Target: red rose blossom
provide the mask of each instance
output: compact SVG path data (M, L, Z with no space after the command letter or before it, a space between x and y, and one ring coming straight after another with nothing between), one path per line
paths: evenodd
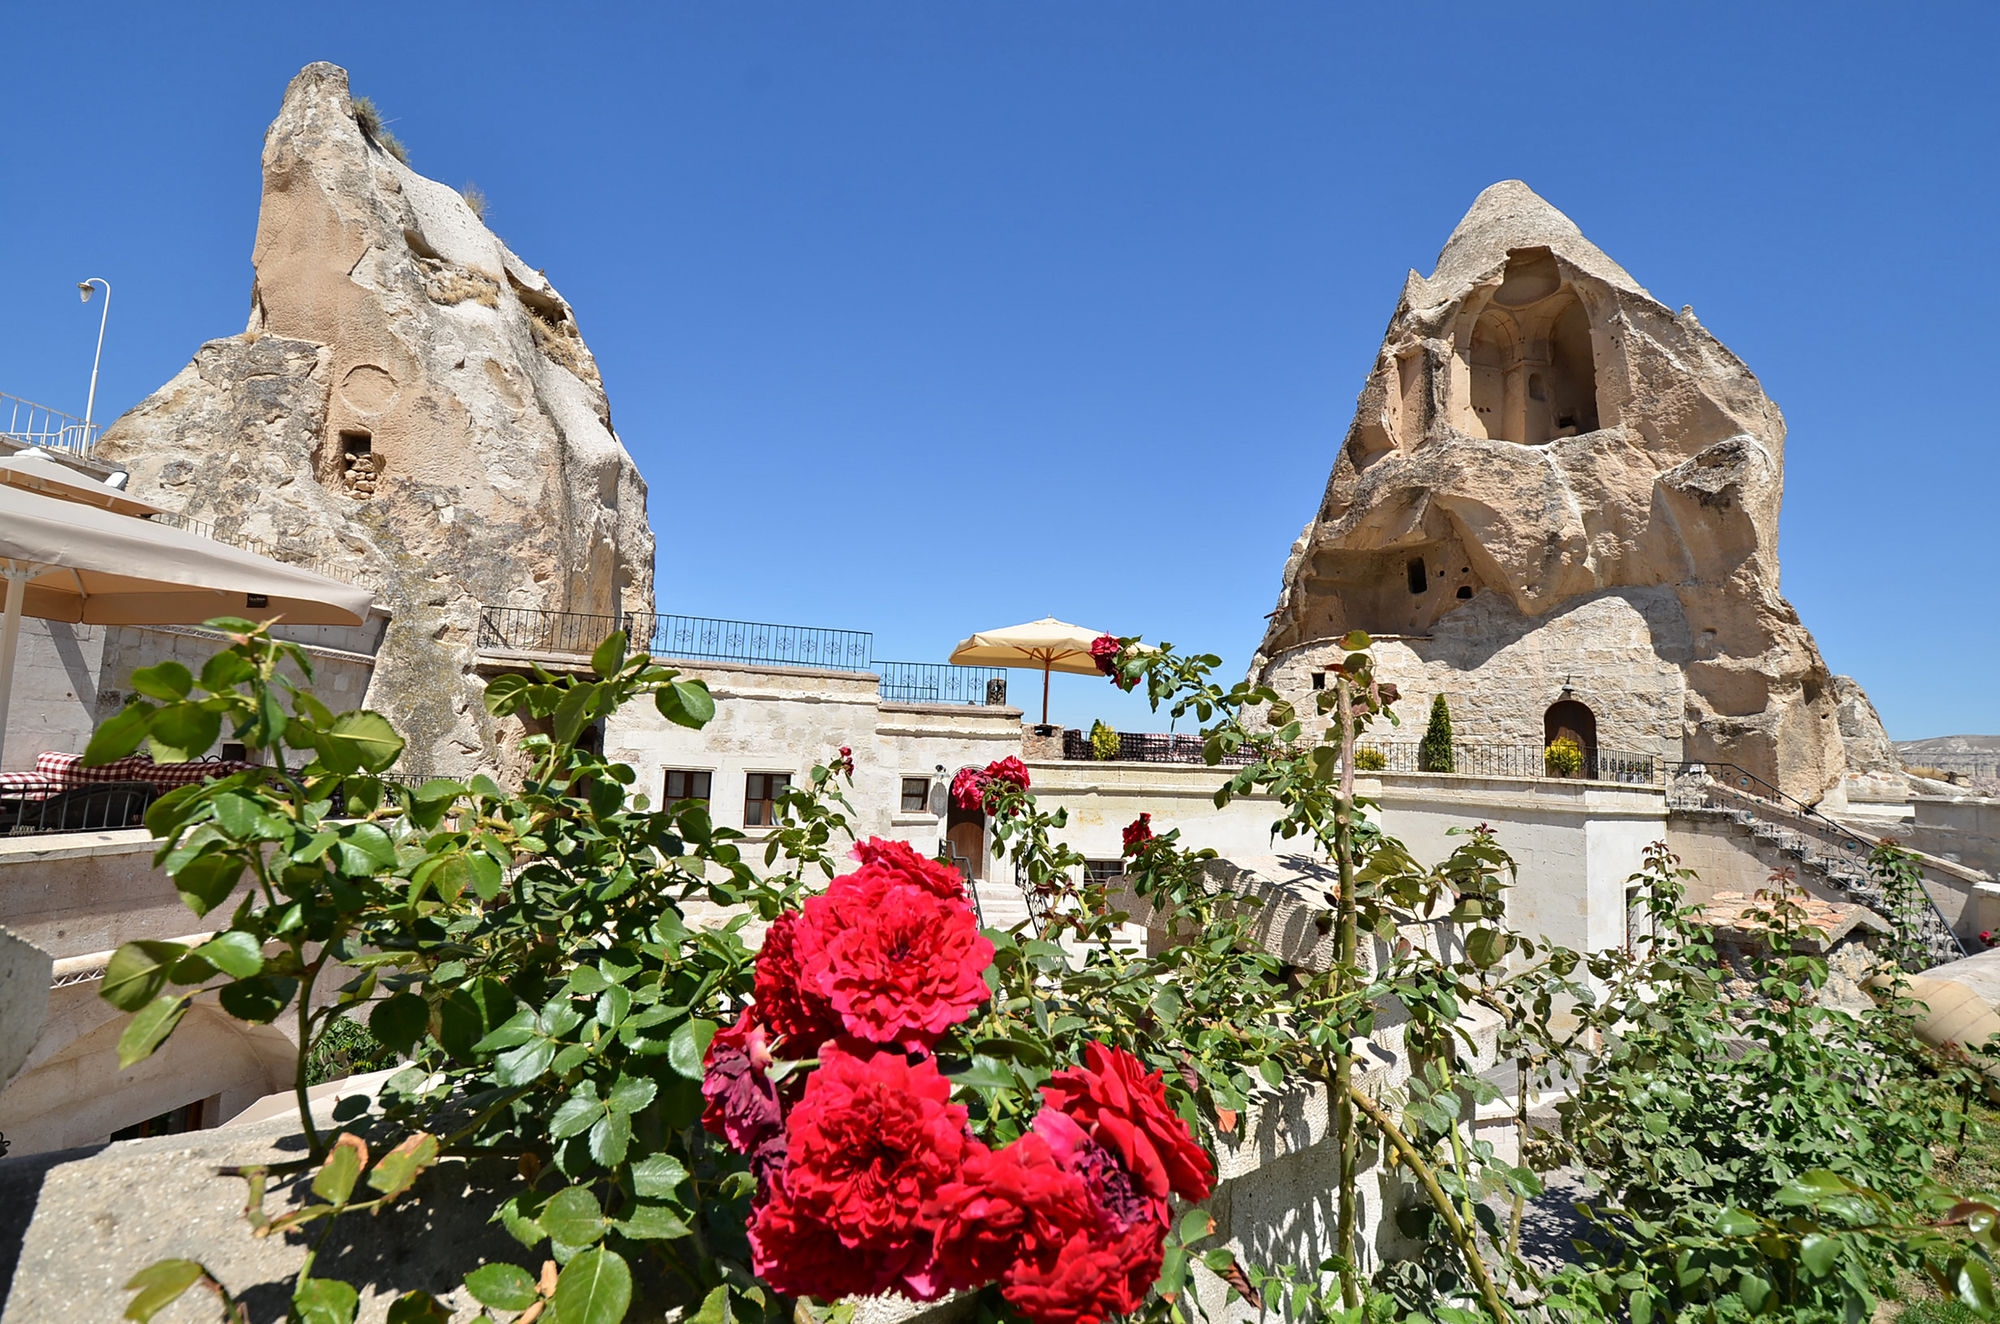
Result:
M895 880L916 886L943 898L961 900L965 898L964 881L960 871L946 864L923 856L905 842L871 837L853 847L852 856L863 865L861 872L877 871Z
M1147 1291L1157 1282L1162 1268L1165 1224L1145 1221L1108 1235L1100 1226L1077 1230L1057 1253L1020 1262L1001 1278L1001 1296L1035 1324L1101 1324L1109 1316L1133 1313L1143 1305Z
M849 1034L868 1043L925 1051L949 1026L968 1019L991 996L982 974L993 958L993 945L979 933L977 920L963 899L941 897L926 888L905 883L884 869L866 869L835 879L826 894L807 899L795 938L800 982L823 998Z
M989 779L1011 783L1023 791L1029 790L1030 778L1027 770L1020 758L1011 755L988 764L984 772Z
M747 1008L732 1027L717 1031L706 1054L702 1091L706 1104L701 1120L708 1132L725 1138L737 1152L772 1162L781 1156L765 1152L772 1141L781 1141L785 1123L777 1087L766 1073L774 1061L764 1031Z
M1083 1180L1059 1164L1046 1139L1032 1131L999 1151L979 1151L969 1156L958 1177L943 1187L925 1213L936 1231L936 1281L949 1290L971 1290L998 1279L1014 1264L1058 1253L1077 1230L1095 1226L1099 1217Z
M948 1103L950 1087L929 1058L913 1064L896 1051L857 1056L838 1045L827 1045L787 1121L788 1162L753 1217L750 1230L755 1272L781 1293L830 1299L858 1292L894 1291L917 1300L932 1299L944 1290L932 1278L933 1235L922 1210L981 1148L967 1133L967 1109ZM833 1250L834 1241L847 1252L845 1259Z
M796 1057L809 1057L824 1040L842 1033L842 1021L816 983L809 985L804 979L796 949L803 916L799 911L787 911L768 925L756 964L754 990L758 1021L785 1042L787 1052Z
M1143 1196L1162 1201L1170 1192L1193 1202L1207 1197L1212 1187L1212 1164L1185 1124L1167 1105L1162 1079L1125 1050L1093 1042L1085 1048L1085 1065L1056 1072L1042 1091L1045 1103L1073 1120L1089 1137L1115 1154L1131 1174Z
M1092 658L1099 671L1108 677L1117 677L1117 659L1121 646L1117 638L1107 633L1099 636L1091 643L1089 651Z
M1150 813L1143 813L1123 830L1123 854L1129 856L1137 854L1155 838L1150 826Z

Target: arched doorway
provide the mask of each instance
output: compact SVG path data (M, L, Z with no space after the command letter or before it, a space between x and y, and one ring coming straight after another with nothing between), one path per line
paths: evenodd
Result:
M1563 699L1550 706L1546 711L1544 721L1544 748L1563 738L1573 740L1584 754L1583 776L1594 777L1597 746L1597 729L1595 715L1587 705L1572 699Z
M985 846L986 815L979 809L962 809L955 804L949 809L946 820L946 838L953 860L968 872L972 880L978 881L983 878Z

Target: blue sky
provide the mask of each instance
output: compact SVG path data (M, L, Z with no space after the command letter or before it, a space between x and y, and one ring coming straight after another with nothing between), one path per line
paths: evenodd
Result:
M1216 651L1238 675L1272 607L1286 550L1315 505L1407 268L1429 269L1448 230L1486 183L1523 177L1669 306L1687 305L1757 372L1790 421L1783 585L1835 668L1862 680L1897 738L2000 729L1995 578L1994 283L2000 8L1989 4L1350 6L1321 3L718 3L695 5L16 6L1 97L10 201L0 212L8 313L0 323L0 389L81 413L98 319L72 288L93 274L115 285L98 416L128 408L246 317L262 136L291 74L313 58L345 64L430 176L484 189L495 229L562 289L603 369L619 430L651 484L662 610L874 630L878 657L937 661L967 631L1047 615ZM1056 678L1055 717L1158 729L1139 704L1086 677Z

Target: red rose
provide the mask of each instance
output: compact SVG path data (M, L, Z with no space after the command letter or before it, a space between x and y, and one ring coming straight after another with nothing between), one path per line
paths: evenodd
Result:
M754 990L758 1020L772 1033L784 1040L789 1054L808 1058L825 1039L840 1034L843 1022L816 984L808 985L803 977L797 951L799 926L804 920L799 911L786 911L769 924L756 962Z
M1128 856L1137 854L1155 837L1150 827L1150 813L1143 813L1123 830L1123 854Z
M1103 634L1094 639L1089 650L1094 663L1102 674L1114 678L1118 675L1117 660L1121 647L1117 638L1108 634Z
M1057 1254L1076 1231L1095 1226L1100 1218L1083 1180L1059 1165L1046 1139L1032 1131L999 1151L980 1151L969 1156L958 1178L944 1186L925 1213L935 1229L938 1283L950 1290L973 1290L999 1278L1015 1264Z
M856 845L851 855L863 865L861 873L878 872L894 880L916 886L943 898L961 900L965 898L964 879L957 869L933 859L925 858L905 842L876 838L871 838Z
M986 777L982 771L968 767L960 770L954 777L950 791L950 797L954 807L965 810L981 810L983 806Z
M780 1158L777 1153L765 1153L767 1145L781 1139L785 1124L777 1087L766 1073L774 1061L764 1031L747 1008L732 1027L717 1032L706 1054L702 1091L706 1104L701 1120L708 1132L725 1138L741 1154L762 1157L761 1167Z
M1014 784L1023 791L1029 790L1030 780L1028 772L1023 762L1017 756L1007 756L988 765L984 771L988 778Z
M1162 1079L1124 1050L1093 1042L1086 1047L1084 1066L1056 1072L1042 1091L1046 1104L1068 1116L1092 1139L1117 1155L1135 1180L1142 1195L1162 1200L1171 1192L1193 1202L1207 1197L1212 1187L1212 1164L1185 1124L1167 1105Z
M980 1147L967 1133L967 1109L949 1103L949 1085L929 1058L912 1065L900 1052L877 1052L863 1059L836 1045L827 1045L787 1121L788 1161L750 1226L754 1271L780 1292L829 1299L854 1293L892 1291L920 1300L932 1299L944 1290L931 1277L933 1236L922 1210ZM831 1238L848 1252L846 1263L832 1249Z
M1118 1233L1107 1234L1100 1228L1077 1230L1058 1252L1019 1263L1001 1279L1002 1296L1035 1324L1101 1324L1108 1316L1132 1313L1143 1305L1147 1292L1158 1280L1163 1262L1164 1223L1138 1222Z
M950 1026L968 1019L991 995L982 975L995 954L967 904L900 881L884 870L864 870L835 879L826 894L807 899L796 938L800 979L825 1000L850 1035L867 1042L924 1051Z

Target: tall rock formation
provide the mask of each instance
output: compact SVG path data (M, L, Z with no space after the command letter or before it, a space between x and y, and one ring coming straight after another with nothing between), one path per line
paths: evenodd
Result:
M105 432L96 455L132 470L132 490L287 559L324 561L373 586L391 616L368 695L411 739L406 764L427 772L463 772L494 759L496 738L470 671L481 603L607 616L651 610L654 539L646 517L646 486L614 431L603 383L569 306L542 274L505 247L457 191L413 172L357 122L344 69L317 62L295 76L266 135L251 314L245 333L204 344L190 365Z
M1785 424L1751 372L1685 309L1672 313L1526 185L1510 180L1485 189L1449 238L1429 279L1411 271L1318 509L1288 557L1282 591L1252 670L1289 694L1307 694L1350 628L1381 637L1384 671L1422 702L1447 693L1460 736L1539 744L1565 731L1609 749L1734 763L1798 796L1816 800L1843 777L1853 743L1859 770L1876 771L1886 741L1859 687L1830 674L1811 636L1779 591L1778 532Z

